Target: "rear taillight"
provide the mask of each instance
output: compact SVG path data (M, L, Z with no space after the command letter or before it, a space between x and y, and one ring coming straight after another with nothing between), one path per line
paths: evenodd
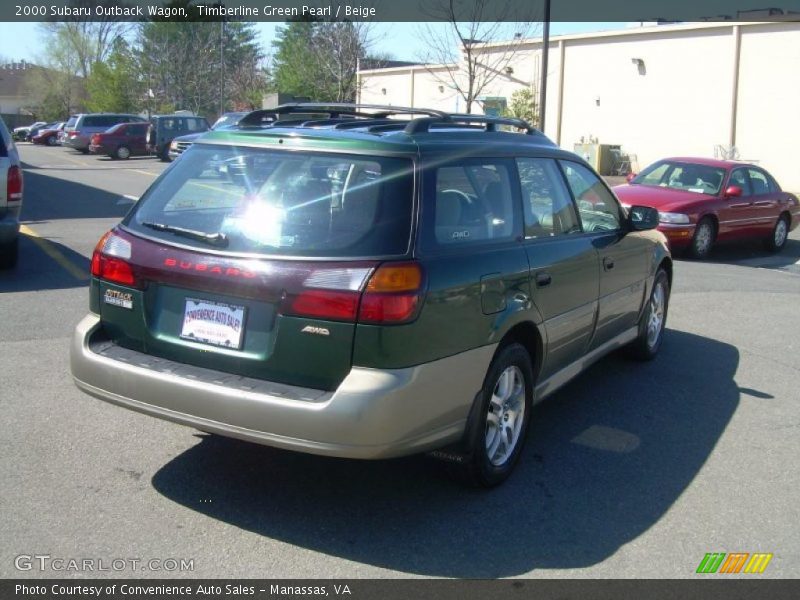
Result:
M78 132L76 131L71 131L67 133L67 135L68 137L73 138L78 136Z
M403 263L386 263L373 272L371 268L339 268L314 270L305 280L303 285L305 289L296 294L288 294L284 300L282 312L288 315L307 317L329 320L375 324L395 324L404 323L414 319L420 307L423 287L423 274L419 265L413 262Z
M91 144L95 145L99 145L101 143L101 139L102 139L100 134L94 134L91 139Z
M407 322L415 318L421 303L423 284L423 274L419 264L412 262L407 263L387 263L379 267L369 280L361 301L358 318L360 323L381 324L395 324Z
M113 283L128 286L136 286L136 279L131 266L127 261L131 256L131 244L110 231L101 238L94 250L91 263L91 275Z
M22 201L23 185L23 177L21 167L14 165L9 167L7 174L7 199L8 203L18 203Z

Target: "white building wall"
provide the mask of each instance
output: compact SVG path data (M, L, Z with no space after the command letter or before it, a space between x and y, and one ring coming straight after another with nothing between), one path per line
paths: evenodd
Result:
M545 133L564 148L573 151L574 144L591 136L604 144L617 144L637 156L639 169L660 158L677 155L713 157L715 146L728 146L733 140L742 159L757 161L771 171L785 189L800 192L800 159L800 22L759 24L738 24L726 23L647 27L634 30L554 37L549 55ZM464 101L447 85L439 92L442 83L420 66L413 69L413 99L411 69L387 69L362 73L362 102L421 106L449 111L464 111ZM528 85L538 92L540 60L539 42L532 42L512 61L513 74L501 74L483 91L482 96L503 96L509 100L515 90ZM732 128L736 27L740 32L739 71L735 132ZM631 61L635 58L643 60L643 71ZM559 81L563 75L563 94L559 94Z
M736 144L742 159L756 160L774 175L784 189L800 192L800 23L778 25L742 27L738 106L736 129Z
M727 144L730 119L730 97L733 75L733 39L730 28L703 31L702 37L690 32L666 32L607 39L600 43L590 39L572 41L566 45L560 145L569 150L582 138L594 137L602 144L621 144L627 152L636 153L641 167L669 155L713 156L715 144ZM555 140L557 103L549 108L546 120L546 133ZM632 62L634 58L643 60L642 70ZM551 73L549 85L557 85Z

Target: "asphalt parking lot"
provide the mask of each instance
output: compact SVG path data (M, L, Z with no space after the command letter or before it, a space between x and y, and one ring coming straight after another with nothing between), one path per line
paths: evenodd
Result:
M87 276L92 248L166 166L151 157L116 162L67 150L20 144L25 170L24 228L18 269L0 274L0 475L0 577L93 576L99 574L16 569L18 555L46 555L59 558L193 560L194 571L111 570L102 576L138 577L395 577L690 578L707 552L767 552L775 555L762 577L800 577L799 505L800 374L800 231L793 232L782 255L769 255L758 245L717 249L708 262L677 260L667 334L658 360L644 365L609 356L536 409L528 442L516 474L502 487L488 492L466 490L442 476L440 465L421 457L379 462L360 462L301 455L207 435L102 403L76 390L68 370L68 347L73 327L88 310Z

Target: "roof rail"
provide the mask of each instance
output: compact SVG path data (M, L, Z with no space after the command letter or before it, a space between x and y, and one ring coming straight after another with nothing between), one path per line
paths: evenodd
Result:
M404 132L410 135L428 132L432 125L447 124L463 124L478 123L486 125L486 131L497 131L497 125L503 125L510 126L525 130L526 134L531 135L544 135L523 119L507 117L496 117L483 115L461 114L447 114L443 117L435 116L418 118L410 121L404 128Z
M281 105L272 109L263 109L250 112L239 120L238 125L243 127L260 126L271 121L277 121L281 115L288 115L301 113L309 115L318 114L327 115L327 119L337 119L343 117L358 117L366 119L384 119L393 115L426 115L430 117L446 117L448 113L431 109L378 105L346 103L292 103ZM304 119L308 121L312 119Z

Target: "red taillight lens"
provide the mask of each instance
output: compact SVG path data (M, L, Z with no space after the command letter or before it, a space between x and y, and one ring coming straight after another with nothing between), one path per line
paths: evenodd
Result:
M361 301L359 312L358 321L363 323L380 324L397 324L407 322L415 318L421 303L421 294L423 286L423 275L420 265L413 263L388 263L381 266L371 277Z
M23 177L22 172L19 166L14 165L9 168L7 174L7 201L10 203L17 202L21 202L23 189Z
M289 306L288 313L300 316L313 317L322 319L351 321L355 319L358 307L359 293L354 291L307 290L294 297Z
M95 145L99 145L101 143L101 139L102 139L100 134L94 134L91 139L91 144Z
M423 274L419 265L413 262L403 263L386 263L373 272L371 267L337 267L315 270L306 277L304 283L305 289L295 294L290 294L284 299L282 313L289 315L339 321L358 322L373 324L396 324L408 322L417 316L421 302L423 283Z
M67 135L68 137L73 138L78 136L78 132L76 131L71 131L67 133Z
M115 235L113 231L105 234L98 243L93 253L91 264L91 275L121 285L136 286L136 279L131 266L125 259L130 259L130 243Z

